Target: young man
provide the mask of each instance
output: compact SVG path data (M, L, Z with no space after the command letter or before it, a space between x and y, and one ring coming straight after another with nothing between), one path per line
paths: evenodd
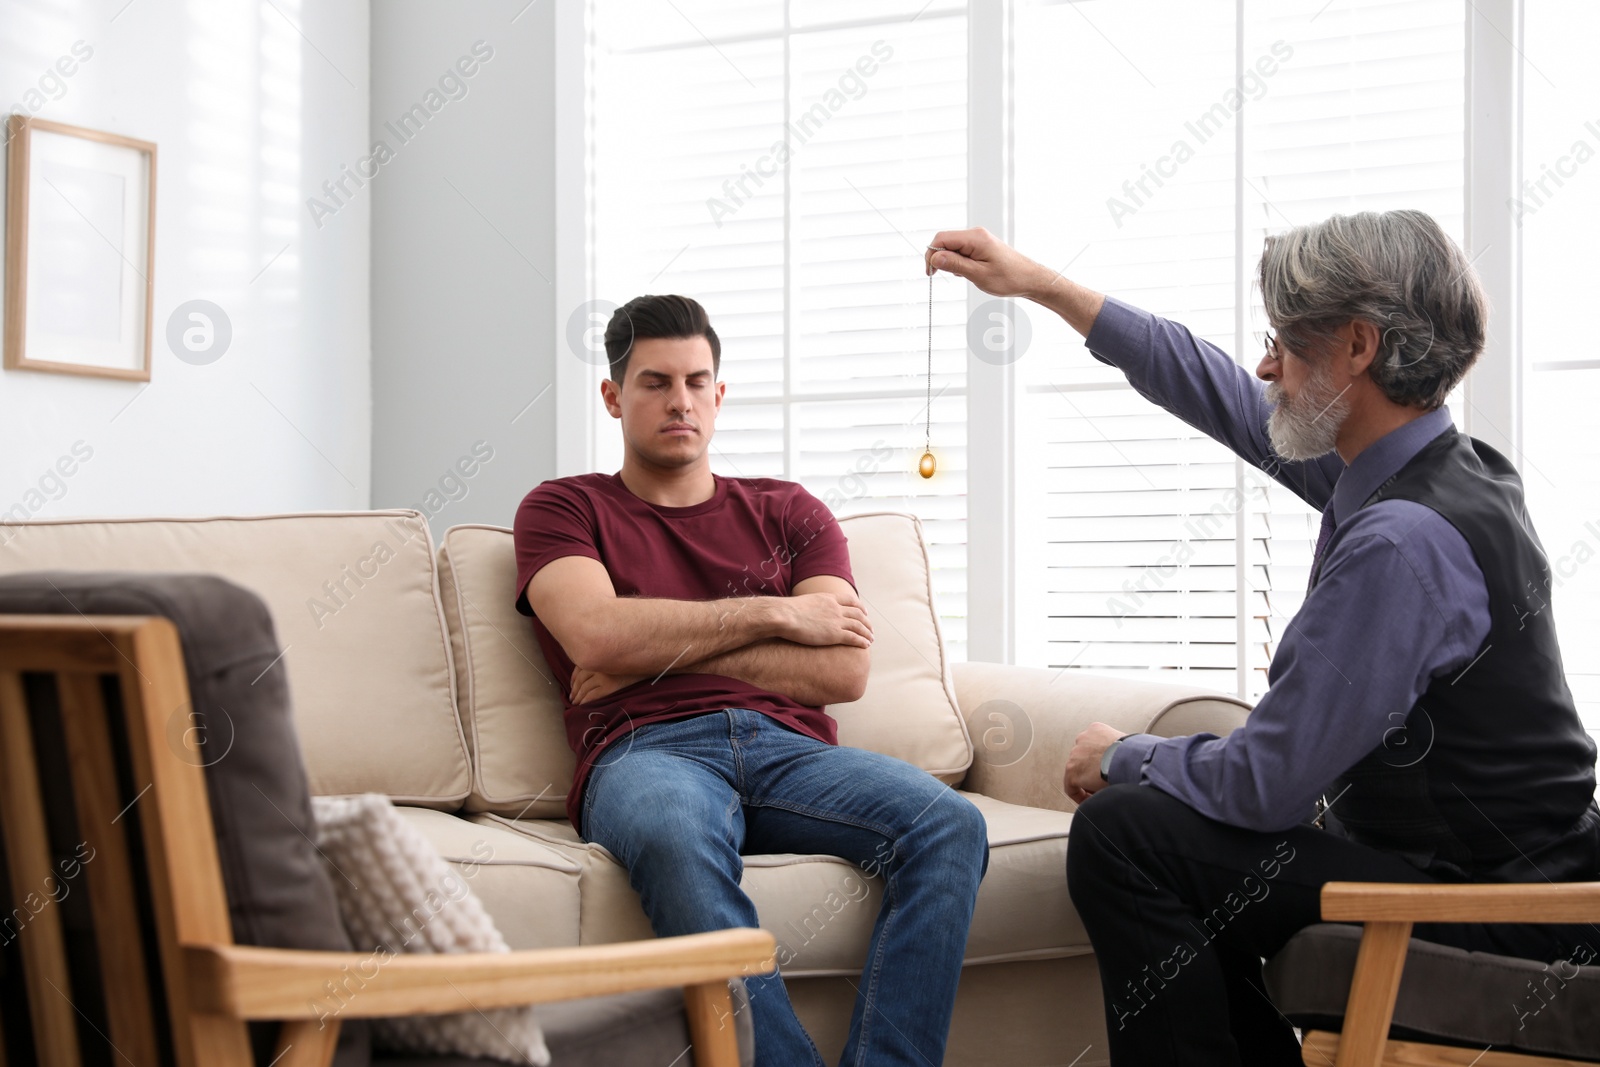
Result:
M927 264L966 277L990 295L1025 295L1064 317L1098 359L1122 370L1139 393L1220 441L1323 512L1308 595L1274 654L1267 690L1244 726L1227 737L1126 735L1098 722L1082 732L1067 759L1065 790L1078 803L1067 869L1068 885L1100 961L1112 1064L1300 1064L1294 1032L1261 990L1261 961L1320 916L1319 890L1327 881L1448 882L1582 881L1600 877L1600 811L1594 802L1596 747L1581 723L1563 673L1549 599L1551 571L1524 506L1520 478L1508 459L1456 430L1444 402L1482 350L1488 309L1469 260L1432 218L1415 210L1333 217L1269 239L1258 270L1261 293L1273 329L1255 376L1180 325L1095 293L1024 257L980 229L937 234ZM1418 925L1420 939L1545 961L1593 958L1594 929L1580 925Z
M988 861L984 819L970 803L926 773L892 757L837 746L835 725L823 705L858 699L866 684L872 627L852 583L845 538L825 505L796 484L768 478L724 478L712 474L707 457L726 385L718 379L721 345L700 304L680 296L642 296L616 311L605 334L611 376L601 384L605 409L620 422L626 453L621 471L545 481L525 497L515 521L518 610L530 615L543 652L567 693L566 726L578 763L568 814L585 839L605 846L626 868L657 935L664 936L759 925L755 907L740 887L743 853L831 853L882 874L885 887L841 1063L883 1065L941 1063L976 892ZM748 982L761 1066L821 1063L775 972Z

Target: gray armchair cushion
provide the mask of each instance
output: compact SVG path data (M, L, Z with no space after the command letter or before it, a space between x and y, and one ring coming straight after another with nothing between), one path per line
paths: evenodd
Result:
M1549 964L1459 949L1411 939L1393 1019L1391 1037L1600 1062L1600 966L1567 963ZM1267 965L1265 975L1268 992L1280 1010L1299 1026L1338 1031L1346 1007L1362 928L1343 924L1318 924L1299 931Z
M223 579L207 575L110 572L40 571L0 577L0 614L153 615L171 619L180 635L208 794L234 939L239 944L316 950L351 951L329 878L312 844L314 830L307 780L293 723L285 670L270 614L258 595ZM335 1067L366 1067L371 1052L365 1023L345 1021ZM268 1023L250 1026L258 1064L269 1063L278 1026ZM166 733L175 745L191 727L185 709L174 709Z

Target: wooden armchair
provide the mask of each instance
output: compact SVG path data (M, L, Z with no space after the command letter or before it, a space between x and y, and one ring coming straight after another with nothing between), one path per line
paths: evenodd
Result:
M1303 1035L1303 1059L1310 1067L1471 1067L1551 1067L1600 1061L1600 1042L1583 1061L1394 1039L1389 1037L1414 922L1595 924L1600 921L1600 882L1497 885L1425 885L1370 883L1329 883L1322 888L1321 915L1327 922L1364 924L1340 1034L1312 1030ZM1580 1006L1574 1000L1567 1010L1592 1011L1587 1001ZM1462 989L1444 989L1444 996L1460 996ZM1593 998L1593 986L1574 997Z
M275 1067L325 1066L332 1059L341 1021L317 1006L331 983L357 970L362 986L340 1008L344 1018L469 1011L674 986L683 986L689 1031L699 1067L730 1067L739 1061L727 982L732 977L772 969L776 942L765 931L737 930L635 943L493 954L394 957L372 972L370 954L245 947L234 944L204 772L192 730L172 728L174 712L189 713L190 696L177 628L165 617L0 615L0 828L5 854L6 941L15 938L27 1008L10 1014L12 1035L0 1031L0 1064L38 1062L52 1067L111 1061L189 1067L247 1067L253 1062L246 1021L282 1020ZM61 903L46 898L67 878L83 889L93 930L91 959L69 952ZM36 705L40 692L54 689L47 730L64 735L65 760L46 757ZM41 784L60 774L62 761L70 777L71 812L47 809ZM63 834L83 843L90 858L68 874L59 870Z

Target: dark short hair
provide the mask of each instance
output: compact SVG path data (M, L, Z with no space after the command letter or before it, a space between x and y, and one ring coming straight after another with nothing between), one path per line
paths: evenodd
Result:
M646 339L680 339L700 336L706 339L711 349L714 376L720 371L720 342L704 308L694 299L679 295L643 295L629 301L614 312L605 331L604 340L612 380L620 384L624 379L634 343Z

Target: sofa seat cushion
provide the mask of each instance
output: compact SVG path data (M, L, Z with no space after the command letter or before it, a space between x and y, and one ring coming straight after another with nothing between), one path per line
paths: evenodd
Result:
M1072 815L1048 810L1027 808L964 793L984 813L991 847L989 870L981 887L966 953L968 963L1070 956L1090 952L1087 938L1065 889L1065 852ZM746 855L742 885L756 905L762 927L776 936L779 965L789 977L859 974L882 896L881 880L832 855ZM582 867L581 944L647 939L653 934L624 870L602 846L584 843L565 819L513 820L487 813L473 818L480 825L515 831L567 856Z
M629 1064L690 1067L694 1060L685 1054L690 1045L681 989L673 988L542 1004L535 1007L555 1067L624 1067ZM754 1061L754 1043L747 998L742 981L731 984L742 1067L749 1067ZM380 1055L373 1060L373 1067L483 1067L495 1061L449 1057Z
M990 845L989 867L981 885L966 954L967 964L1019 959L1063 957L1091 953L1091 944L1066 889L1066 851L1073 816L1059 811L1021 806L969 792L962 794L985 815Z
M206 518L146 518L31 521L7 525L0 541L0 575L44 569L214 573L257 594L270 611L283 656L262 670L285 673L313 794L382 793L397 801L455 810L468 793L468 759L454 705L448 640L438 598L432 545L427 525L416 511L387 511Z
M395 810L423 836L458 873L487 912L512 950L574 946L580 943L580 863L567 854L499 825L472 822L437 810L400 806Z
M566 741L562 695L536 642L530 622L515 610L516 570L511 530L500 527L464 524L447 530L438 553L441 593L456 664L457 701L474 760L468 810L522 818L549 819L563 816L576 761ZM927 550L919 522L911 515L884 512L839 519L848 544L856 584L875 626L868 688L860 700L827 708L837 722L840 743L898 757L951 783L960 782L972 762L972 746L956 702L933 599Z
M1573 926L1574 961L1545 963L1464 950L1412 938L1410 942L1392 1021L1391 1037L1464 1046L1479 1052L1486 1049L1600 1062L1600 965L1586 965L1595 959L1595 950L1586 946L1593 933L1581 926ZM1264 974L1269 994L1282 1013L1303 1028L1338 1031L1344 1016L1362 930L1358 925L1318 924L1299 931L1267 965Z

